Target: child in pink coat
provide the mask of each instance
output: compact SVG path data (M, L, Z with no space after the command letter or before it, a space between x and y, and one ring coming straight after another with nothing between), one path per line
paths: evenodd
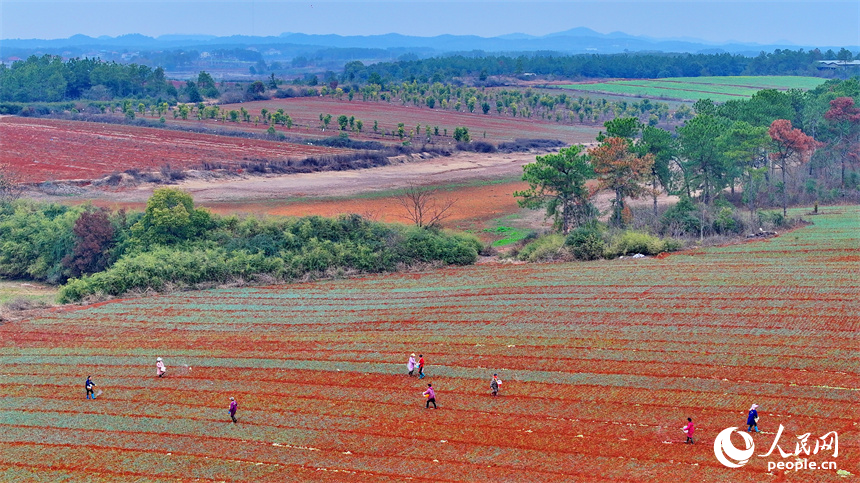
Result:
M166 369L165 365L164 365L161 357L159 357L158 356L156 365L157 369L157 376L159 377L163 377L166 373Z

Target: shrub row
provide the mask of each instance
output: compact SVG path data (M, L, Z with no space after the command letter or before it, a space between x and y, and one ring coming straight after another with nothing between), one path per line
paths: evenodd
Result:
M521 260L533 262L563 259L571 259L587 261L605 258L607 259L636 254L649 255L655 255L665 252L677 251L683 247L683 242L669 238L662 239L646 233L629 230L621 231L610 234L601 224L594 224L577 228L573 230L565 237L559 234L552 234L540 237L526 244L516 253L516 257Z
M280 280L294 280L313 274L335 271L372 273L396 270L400 267L422 263L469 264L475 261L482 246L476 237L430 229L368 221L355 214L332 219L320 217L288 218L220 217L194 207L190 196L177 190L163 188L155 191L144 213L113 213L87 206L70 207L21 201L0 204L0 276L38 280L58 284L68 282L60 291L62 302L76 301L93 294L120 295L131 290L162 289L167 286L194 286L223 283L235 279L250 279L263 275Z

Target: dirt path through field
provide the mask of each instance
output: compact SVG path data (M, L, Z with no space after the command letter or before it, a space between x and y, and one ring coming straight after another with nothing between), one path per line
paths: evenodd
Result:
M534 161L535 153L491 154L460 153L447 157L439 157L368 169L297 174L273 177L250 177L242 179L219 181L187 181L177 186L192 194L198 203L234 201L273 200L300 197L320 198L333 197L347 197L376 192L390 191L402 188L412 182L424 185L438 185L463 182L509 178L521 176L523 165ZM150 195L152 187L135 190L127 194L145 199Z
M488 154L458 153L452 156L408 161L387 166L360 170L336 171L270 176L252 176L214 180L188 180L173 186L192 194L196 204L219 214L245 214L291 216L317 215L331 217L346 213L354 213L379 221L408 223L405 208L397 202L396 191L412 183L439 187L437 198L440 203L450 199L456 201L444 223L446 227L475 232L488 239L493 236L481 234L482 230L496 226L495 222L503 218L505 225L528 229L538 229L548 226L542 211L522 210L517 204L513 192L526 189L528 185L520 180L523 165L534 162L536 153ZM156 184L117 191L88 190L85 194L61 197L39 196L51 201L68 203L91 202L97 206L143 210ZM609 210L611 193L599 193L594 201L601 210ZM649 204L651 200L637 200L634 204Z

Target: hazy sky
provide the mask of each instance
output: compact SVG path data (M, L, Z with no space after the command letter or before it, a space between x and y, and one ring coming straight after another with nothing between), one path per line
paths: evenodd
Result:
M238 34L265 36L291 32L318 34L362 35L397 33L425 36L445 34L471 34L485 37L517 32L539 35L580 27L587 27L602 33L617 31L660 38L691 37L717 42L734 41L762 43L788 42L808 46L860 46L860 0L813 1L779 0L750 1L732 0L725 1L691 0L678 1L617 0L499 1L488 0L458 1L447 0L349 1L310 0L179 0L172 2L131 0L83 1L0 0L0 38L65 38L75 34L116 36L135 32L153 37L165 34L209 34L222 36Z

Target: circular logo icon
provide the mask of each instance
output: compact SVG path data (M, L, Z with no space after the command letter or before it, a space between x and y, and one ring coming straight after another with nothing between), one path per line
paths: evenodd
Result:
M714 442L714 453L719 462L725 466L731 468L739 468L747 463L754 452L754 444L752 436L746 432L736 431L738 427L730 427L720 432ZM732 443L730 437L734 431L741 435L744 441L746 448L742 450L735 447Z

